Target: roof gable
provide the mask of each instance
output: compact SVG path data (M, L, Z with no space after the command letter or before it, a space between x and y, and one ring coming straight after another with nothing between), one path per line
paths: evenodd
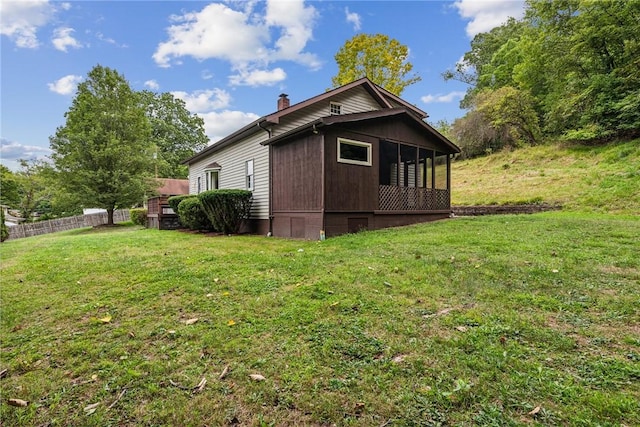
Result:
M267 131L266 126L279 124L281 119L288 115L302 110L313 105L324 102L337 95L361 86L383 110L387 110L396 109L393 104L400 104L403 110L409 112L421 121L428 116L424 111L418 108L374 83L366 77L363 77L346 85L333 89L283 109L262 117L252 122L222 139L214 143L183 162L185 164L190 164L225 147L240 141L258 132L265 132L265 138Z
M389 109L394 108L390 101L393 101L412 111L421 118L426 118L427 114L423 111L405 101L374 83L366 77L365 77L340 87L330 90L284 109L265 116L265 121L275 124L279 123L280 118L310 106L330 99L341 93L348 91L359 86L363 87L375 101L379 104L382 109Z
M426 122L417 117L405 108L394 108L382 110L342 115L336 115L323 117L314 121L285 133L269 139L261 144L268 145L282 143L306 132L319 130L323 127L342 124L361 122L372 120L396 117L402 118L422 131L433 136L448 149L450 153L460 153L460 149L453 143Z

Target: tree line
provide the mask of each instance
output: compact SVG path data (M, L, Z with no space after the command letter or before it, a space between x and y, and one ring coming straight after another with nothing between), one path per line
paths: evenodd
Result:
M459 144L466 156L477 156L509 145L536 144L547 138L584 142L605 141L638 136L640 132L640 0L528 0L525 16L519 20L511 18L505 24L475 36L469 50L455 68L442 74L446 80L456 79L470 85L460 105L468 110L467 114L450 125L441 122L440 128Z
M146 195L152 195L159 186L156 177L171 178L185 178L189 171L182 161L204 148L208 142L202 118L188 111L183 101L168 93L156 93L144 90L139 92L132 90L124 76L112 69L97 64L88 74L86 79L79 84L71 106L65 114L65 124L59 127L50 139L52 153L50 162L41 160L20 161L21 169L15 173L1 166L2 191L0 202L20 211L23 218L31 219L34 212L40 213L42 218L74 215L81 212L83 208L104 208L108 211L109 224L113 224L113 210L120 208L127 208L140 204Z

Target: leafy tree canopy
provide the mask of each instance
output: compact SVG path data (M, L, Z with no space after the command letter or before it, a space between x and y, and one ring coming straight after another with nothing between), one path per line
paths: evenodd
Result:
M338 74L332 78L332 83L335 88L364 77L368 77L373 82L399 97L406 87L421 80L418 75L410 75L413 65L408 61L409 49L398 41L382 34L358 34L349 40L343 45L335 56L338 67Z
M594 0L528 0L525 17L519 21L512 19L503 25L476 36L471 43L471 49L456 68L443 74L445 79L457 79L471 84L461 105L472 110L484 106L483 117L491 123L496 123L487 112L508 111L520 101L520 111L524 112L532 134L528 136L526 131L520 127L520 135L532 141L537 126L543 137L560 137L573 140L603 140L640 134L640 1ZM532 116L535 112L538 125ZM500 91L492 96L491 91Z
M89 72L86 80L79 84L76 95L69 110L65 113L66 123L57 129L56 134L49 139L53 151L52 158L62 185L82 206L105 208L108 213L108 224L113 224L113 211L118 208L127 208L141 202L144 195L153 189L151 174L153 167L151 128L145 109L139 102L139 98L122 75L110 68L97 65Z
M12 208L17 208L20 202L20 186L17 175L4 165L0 165L0 204L6 205Z
M186 178L188 174L188 168L181 162L207 146L208 139L204 131L204 122L202 118L189 112L186 108L184 101L176 98L170 93L156 93L148 91L139 92L141 103L151 124L151 137L156 149L155 165L158 176L166 178Z

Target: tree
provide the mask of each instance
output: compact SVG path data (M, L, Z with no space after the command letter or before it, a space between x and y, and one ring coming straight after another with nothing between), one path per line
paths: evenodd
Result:
M4 165L0 165L0 204L6 205L13 208L17 208L20 203L20 185L16 174Z
M338 74L332 78L333 87L338 87L363 77L367 77L373 82L399 97L406 87L421 80L419 76L415 75L409 76L413 68L412 64L408 62L409 50L407 46L403 45L398 41L382 34L371 35L367 34L358 34L349 40L343 45L335 56L338 67Z
M141 202L144 194L153 190L154 185L151 173L153 166L151 135L151 127L137 96L123 76L110 68L97 65L89 72L86 80L79 84L76 95L69 110L65 113L66 123L57 129L56 134L49 139L53 151L52 158L63 188L85 207L99 207L107 210L109 226L113 224L113 211L118 208L127 208Z
M38 211L38 205L40 205L45 201L49 201L47 185L47 181L44 176L44 170L48 167L45 161L33 159L29 160L19 160L21 168L16 175L20 188L20 198L19 207L22 218L29 221L33 219L33 214Z
M540 132L537 115L533 107L533 100L529 94L519 90L510 86L504 86L495 90L488 89L478 93L475 97L475 109L490 121L491 126L499 132L503 130L507 132L513 141L533 145L537 143L540 137Z
M462 80L471 85L461 104L464 108L477 108L476 95L510 87L520 94L526 94L526 102L536 113L542 135L575 140L597 140L640 135L640 1L593 0L528 0L525 17L519 21L512 19L486 33L477 34L471 43L471 50L467 52L455 71L446 71L443 78Z
M170 93L157 94L149 91L139 92L142 105L145 109L147 117L150 121L152 140L157 149L155 163L158 176L166 178L186 178L188 174L188 167L182 164L183 161L207 146L208 139L204 131L204 122L202 118L189 112L186 108L184 101L176 98Z

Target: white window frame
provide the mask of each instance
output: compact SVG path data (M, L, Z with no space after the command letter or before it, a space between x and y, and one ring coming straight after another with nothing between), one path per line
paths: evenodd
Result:
M212 190L219 189L220 175L220 168L216 168L212 169L205 169L205 186L206 190ZM214 189L213 184L212 178L213 174L217 174L217 184Z
M254 159L250 159L245 162L245 178L246 190L253 191L255 187L255 166Z
M370 143L359 141L343 138L337 138L337 161L340 163L355 164L353 165L372 166L372 144ZM353 145L367 148L367 161L362 161L350 159L341 158L340 147L341 144Z
M330 101L330 105L329 107L330 111L330 115L341 115L342 113L342 104L335 102Z
M198 195L201 191L201 178L199 175L197 178L197 193Z

